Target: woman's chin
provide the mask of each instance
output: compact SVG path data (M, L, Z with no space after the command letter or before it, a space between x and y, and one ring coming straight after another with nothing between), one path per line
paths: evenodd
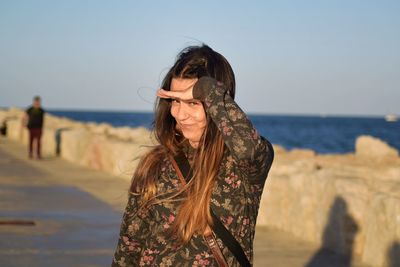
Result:
M197 143L199 142L199 138L196 138L198 137L191 134L187 133L184 132L183 135L190 143Z

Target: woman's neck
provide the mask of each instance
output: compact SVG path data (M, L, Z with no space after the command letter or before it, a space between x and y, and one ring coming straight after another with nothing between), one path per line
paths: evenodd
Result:
M199 142L194 142L189 140L189 144L194 148L197 149L199 144Z

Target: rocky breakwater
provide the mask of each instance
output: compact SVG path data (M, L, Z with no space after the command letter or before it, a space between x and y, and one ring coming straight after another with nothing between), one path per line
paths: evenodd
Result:
M400 263L400 160L398 151L378 139L368 136L360 136L357 140L355 146L355 153L335 155L319 155L310 150L297 150L287 151L275 145L276 157L266 184L258 219L258 225L264 225L281 229L291 233L301 238L315 243L324 248L330 249L346 255L350 258L356 256L369 266L394 266L393 262Z
M138 162L138 158L147 151L148 147L155 144L152 140L150 131L142 127L137 128L121 127L115 128L108 124L84 123L71 120L46 114L42 138L42 154L45 159L58 156L74 163L110 173L116 175L131 178L132 173ZM7 129L7 137L11 139L22 143L28 145L28 131L22 124L23 111L16 108L11 108L7 110L0 110L0 122L6 121Z
M392 262L400 263L400 160L398 151L379 140L368 136L362 136L357 139L355 146L355 153L331 155L319 155L310 150L294 150L288 151L275 144L275 160L266 183L258 218L258 225L277 228L293 234L305 240L346 255L350 258L356 256L369 266L398 266ZM141 156L153 143L150 132L143 128L114 128L107 124L82 123L63 118L55 117L47 114L45 120L43 147L45 157L54 157L59 149L61 157L69 161L130 179L137 163L135 159ZM23 111L16 109L0 110L0 122L7 118L7 137L26 144L28 140L27 131L21 124Z

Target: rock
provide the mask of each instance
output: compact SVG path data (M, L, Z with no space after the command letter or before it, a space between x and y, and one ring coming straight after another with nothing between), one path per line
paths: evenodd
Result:
M281 154L276 158L269 175L261 201L257 224L279 229L288 232L313 243L343 254L348 254L362 258L364 263L374 266L387 266L388 252L400 235L400 166L397 154L386 144L382 147L391 152L382 153L384 158L396 157L395 160L389 160L382 164L376 164L376 159L371 163L371 157L358 155L317 155L299 150ZM384 143L378 140L379 145ZM324 167L315 168L320 165Z
M310 149L292 149L290 152L291 155L300 158L306 158L315 157L316 154L315 151L314 151Z
M88 125L91 132L97 134L107 135L110 128L111 130L112 126L110 124L104 123L96 124L98 123L89 123Z
M92 138L92 134L87 130L83 128L79 129L66 131L61 132L61 157L71 162L80 164L85 166L84 161L86 158L87 149L89 145Z
M288 152L287 151L283 146L275 144L273 144L274 153L277 154L284 153Z
M370 136L359 136L356 141L356 146L355 152L356 156L379 161L383 161L387 159L395 159L399 157L399 152L395 148L391 147L383 141L377 138Z
M390 265L387 255L390 250L391 246L400 240L400 198L388 196L384 194L377 193L372 198L369 205L369 209L377 212L375 213L369 212L366 218L366 223L365 227L366 235L365 246L361 256L362 260L368 263L372 266L396 266L394 265ZM400 255L392 255L397 257L396 262L400 262Z
M114 138L118 140L128 142L132 142L138 144L154 144L151 142L151 132L147 129L143 127L132 128L128 127L118 127L114 128L110 128L107 133L109 137Z
M336 155L321 155L306 149L296 149L289 151L278 145L274 145L276 156L266 183L264 192L261 199L257 224L280 229L300 237L305 240L344 254L353 254L363 259L364 263L374 266L389 266L387 254L400 239L400 160L398 151L379 139L369 136L361 136L356 140L356 154ZM138 163L138 159L155 143L152 139L150 131L144 128L114 127L108 124L82 123L46 114L43 138L44 149L47 154L55 153L55 135L61 128L61 157L75 163L107 172L130 179ZM13 109L6 112L0 111L0 118L13 117L8 123L9 131L7 137L27 144L27 130L21 124L22 110Z
M7 112L4 110L0 110L0 125L7 117Z
M25 144L27 143L28 133L25 127L22 127L21 118L22 120L22 115L19 116L21 117L13 117L13 119L8 120L7 123L7 137L15 141L21 142Z

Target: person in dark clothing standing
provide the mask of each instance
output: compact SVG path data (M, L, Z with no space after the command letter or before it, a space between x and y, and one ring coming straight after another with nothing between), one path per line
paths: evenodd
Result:
M44 115L45 111L41 106L41 99L39 96L35 96L33 100L33 105L28 108L25 112L24 123L29 131L29 157L33 159L33 143L36 142L36 158L41 160L41 141L42 131L44 119Z

